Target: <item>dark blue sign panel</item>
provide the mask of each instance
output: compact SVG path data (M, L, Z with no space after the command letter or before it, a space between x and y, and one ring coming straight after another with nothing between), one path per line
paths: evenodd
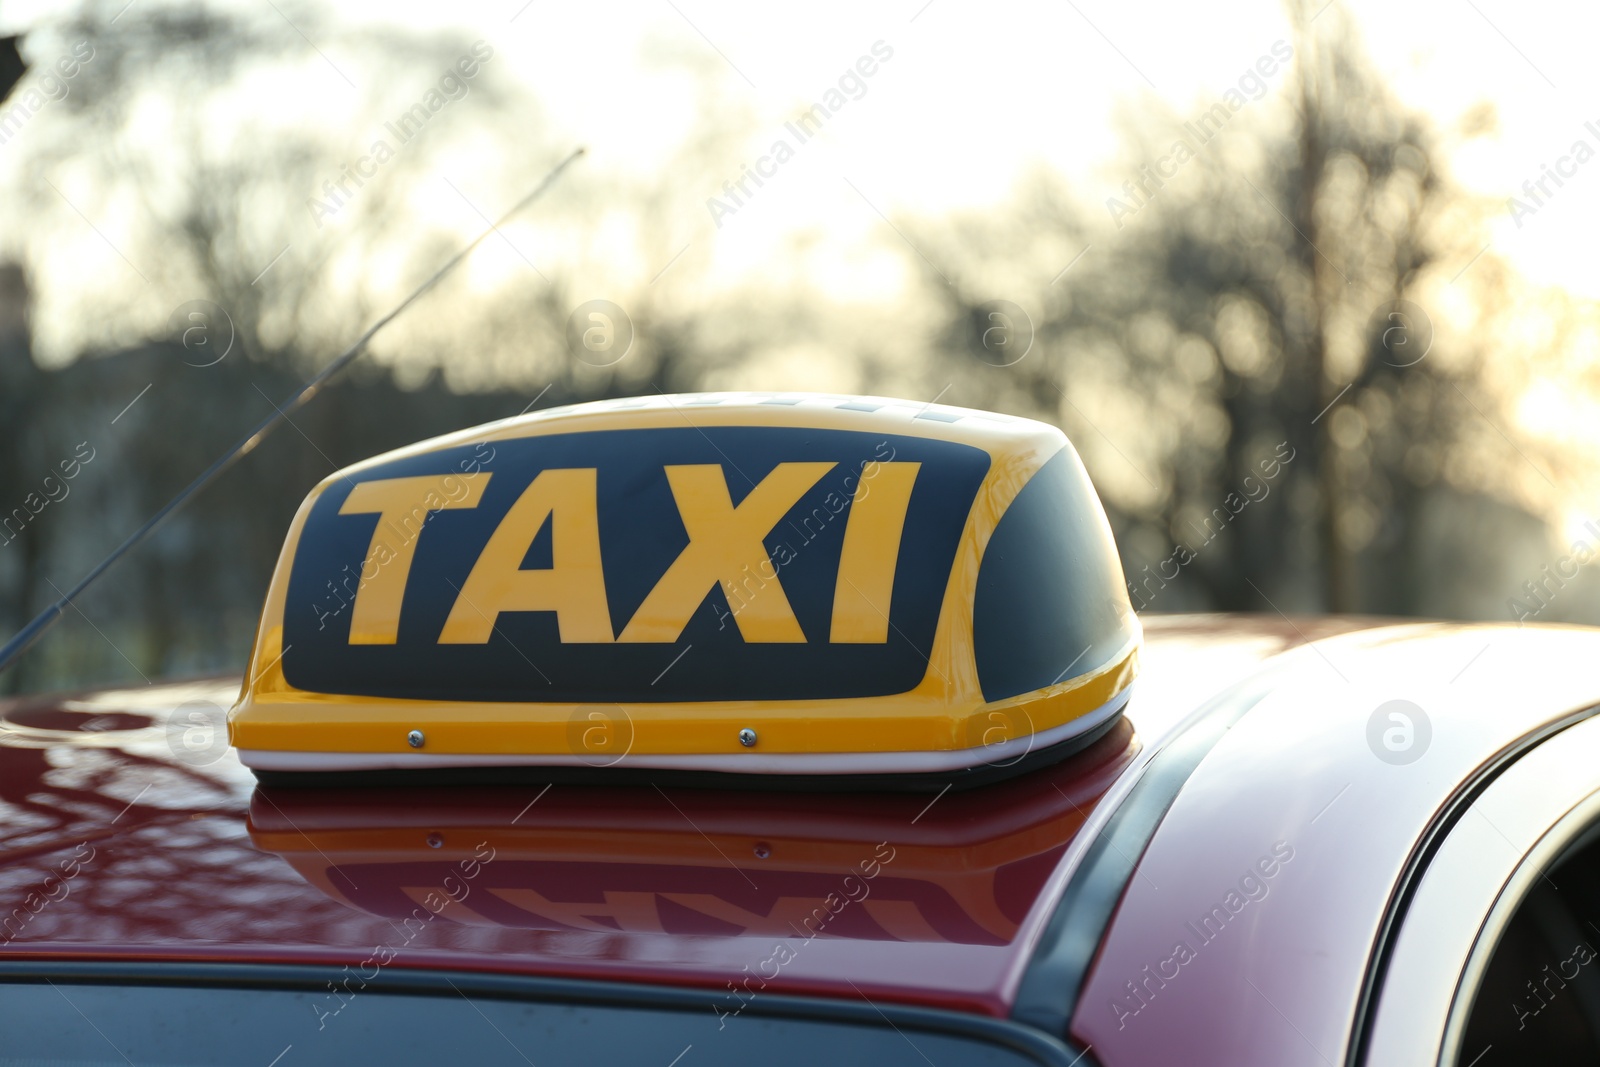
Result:
M325 490L308 515L292 566L286 598L283 667L289 683L303 690L336 694L463 701L640 702L866 697L908 691L923 679L956 548L990 457L981 449L953 442L884 434L785 427L687 427L574 433L460 446L367 469Z

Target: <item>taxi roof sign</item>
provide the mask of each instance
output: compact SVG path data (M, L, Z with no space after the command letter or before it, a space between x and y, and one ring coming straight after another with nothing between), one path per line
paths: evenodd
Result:
M242 760L262 776L534 768L540 774L635 771L801 777L962 775L973 783L1074 751L1111 724L1128 698L1140 637L1108 524L1076 453L1058 429L1039 422L935 405L862 397L710 394L592 403L509 419L404 448L339 471L313 489L293 520L269 590L248 678L229 725Z

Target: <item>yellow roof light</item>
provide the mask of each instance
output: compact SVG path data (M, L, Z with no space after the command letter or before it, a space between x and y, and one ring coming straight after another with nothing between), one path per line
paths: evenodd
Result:
M1140 638L1107 520L1075 452L1058 429L1038 422L960 409L873 398L711 394L594 403L518 417L408 447L337 472L312 490L291 524L268 594L247 682L230 724L242 760L264 778L341 775L559 778L737 774L739 784L975 784L1071 752L1109 727L1127 698Z

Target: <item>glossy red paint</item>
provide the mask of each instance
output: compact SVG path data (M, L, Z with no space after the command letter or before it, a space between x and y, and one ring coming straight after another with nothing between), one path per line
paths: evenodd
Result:
M1274 619L1148 618L1145 668L1126 723L1068 762L1001 785L949 795L834 794L818 795L555 786L548 789L260 791L230 752L200 767L175 756L167 725L184 702L232 703L236 678L21 700L0 705L0 957L333 963L364 971L385 965L645 981L707 988L711 1009L728 1013L761 993L801 993L889 1000L1003 1016L1082 842L1077 833L1108 795L1115 798L1145 739L1160 737L1204 697L1302 637ZM1346 620L1317 630L1353 628Z

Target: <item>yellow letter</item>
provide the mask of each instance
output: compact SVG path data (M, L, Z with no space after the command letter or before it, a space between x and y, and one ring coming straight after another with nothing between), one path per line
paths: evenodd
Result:
M544 470L534 479L495 530L464 583L438 640L442 644L485 644L489 640L500 612L556 611L561 642L611 642L613 637L602 568L597 515L596 468ZM520 564L547 519L552 522L552 568L521 570Z
M379 517L362 568L363 577L355 598L348 644L395 644L402 602L416 547L416 536L431 510L477 507L491 474L461 475L467 491L457 500L441 501L436 491L445 479L455 475L413 477L367 481L356 485L340 508L340 515L379 513ZM395 521L403 517L415 518L419 510L422 514L417 530L401 535ZM366 578L370 563L373 574Z
M781 463L734 508L719 464L670 466L664 467L683 523L691 541L655 585L617 640L625 642L675 642L714 583L721 583L730 601L736 594L738 578L749 568L772 567L763 539L806 492L835 464L831 462ZM745 642L804 642L805 638L779 581L763 582L734 617Z
M888 639L889 611L899 550L912 488L921 464L914 462L893 462L880 464L870 480L864 477L857 487L847 521L835 591L830 641L834 643L884 643Z

